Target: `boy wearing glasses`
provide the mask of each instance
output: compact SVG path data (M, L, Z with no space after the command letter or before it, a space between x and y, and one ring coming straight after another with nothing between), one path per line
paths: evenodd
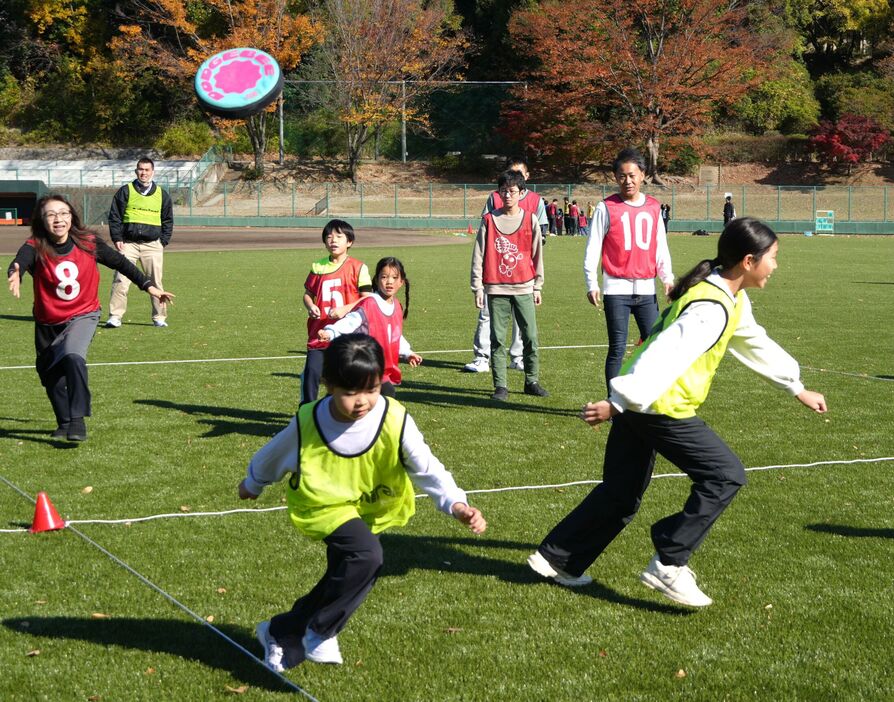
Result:
M471 287L478 309L483 309L486 303L490 318L491 370L495 389L491 399L502 401L508 400L506 334L513 317L522 336L525 381L523 393L540 397L549 395L539 384L539 358L535 307L541 304L543 280L542 244L538 215L519 206L520 195L525 191L525 178L520 171L508 170L499 176L497 193L502 201L501 208L483 215L473 251L471 270Z

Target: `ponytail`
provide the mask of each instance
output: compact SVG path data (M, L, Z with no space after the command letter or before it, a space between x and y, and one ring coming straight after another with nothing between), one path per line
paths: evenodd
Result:
M668 295L669 301L674 301L682 297L685 292L698 283L704 281L710 274L717 265L717 258L713 259L705 259L701 261L685 275L678 280Z
M685 292L698 283L706 279L715 268L728 270L736 266L749 254L757 261L772 247L778 236L766 225L755 218L742 217L730 221L724 229L718 241L718 252L716 258L703 260L678 281L668 296L669 300L674 301L680 298Z

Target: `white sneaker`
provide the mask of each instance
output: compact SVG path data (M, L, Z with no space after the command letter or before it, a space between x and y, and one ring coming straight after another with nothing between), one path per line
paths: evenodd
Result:
M656 553L649 563L646 569L640 576L640 580L647 586L663 594L672 600L680 604L696 607L704 607L712 604L713 600L700 590L696 582L695 573L687 566L670 566L662 564Z
M279 673L284 672L283 660L284 654L283 649L269 633L270 621L268 620L258 624L255 631L257 639L261 644L264 650L264 663L272 670Z
M551 579L558 584L568 587L580 587L592 583L592 578L584 574L576 576L571 575L555 568L541 555L539 551L535 551L527 560L529 567L536 572L544 577Z
M168 325L166 321L162 320L153 320L153 326L161 328L168 327Z
M122 323L120 316L111 315L107 320L104 326L107 328L120 328Z
M523 358L519 357L519 358L512 359L508 367L513 370L523 371L525 370L524 366L524 362Z
M302 641L303 646L306 659L317 663L338 664L342 664L343 661L336 635L325 639L308 627Z
M463 370L464 372L483 373L489 372L490 368L488 359L484 357L476 357L473 361L464 365Z

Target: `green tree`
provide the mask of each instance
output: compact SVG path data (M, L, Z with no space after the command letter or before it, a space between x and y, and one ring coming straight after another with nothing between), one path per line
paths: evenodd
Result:
M758 135L774 129L785 134L805 133L815 127L820 118L820 106L813 92L813 83L804 65L798 61L791 60L779 65L779 77L765 80L750 88L735 104L730 111L733 119L741 123L747 133Z

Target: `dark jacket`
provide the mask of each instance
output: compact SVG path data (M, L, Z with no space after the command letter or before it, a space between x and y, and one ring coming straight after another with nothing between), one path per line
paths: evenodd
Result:
M110 236L113 242L144 243L159 240L163 246L167 246L173 234L173 210L171 198L166 191L162 188L161 226L132 223L124 224L123 219L129 198L129 188L126 184L116 192L111 205L108 217ZM146 195L153 195L158 186L154 181ZM140 189L139 180L132 181L135 188Z

